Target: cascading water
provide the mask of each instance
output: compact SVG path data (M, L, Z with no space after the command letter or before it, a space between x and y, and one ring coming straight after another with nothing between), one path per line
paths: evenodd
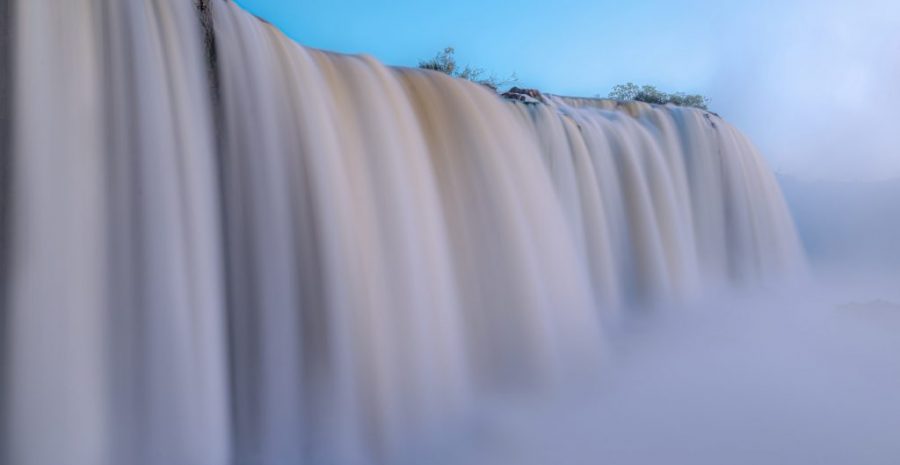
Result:
M215 92L210 91L199 23L190 2L172 0L48 2L16 1L13 131L9 214L4 216L11 254L0 267L9 271L2 311L6 462L19 465L389 463L463 422L481 400L517 392L551 392L602 377L603 335L625 310L734 283L753 283L786 275L803 264L793 226L773 177L747 139L717 116L700 110L543 96L538 104L504 101L483 87L432 72L385 67L371 58L339 55L303 48L229 2L213 1L206 7L213 23Z

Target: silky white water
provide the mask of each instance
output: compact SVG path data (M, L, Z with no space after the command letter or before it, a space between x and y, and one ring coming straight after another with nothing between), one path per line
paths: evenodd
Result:
M198 12L187 1L15 1L15 43L10 198L3 326L5 463L24 465L189 464L246 465L395 463L463 430L484 403L497 399L558 395L603 380L610 339L629 315L734 287L753 288L802 272L803 255L780 190L760 155L742 134L713 113L692 109L545 96L539 104L506 101L481 86L428 71L387 67L368 57L339 55L303 48L229 2L211 1L213 49L204 49Z

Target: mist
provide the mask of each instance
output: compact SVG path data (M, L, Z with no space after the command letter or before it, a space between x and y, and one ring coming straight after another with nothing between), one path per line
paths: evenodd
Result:
M535 464L564 463L572 465L606 463L620 465L739 465L784 464L800 465L895 464L900 456L900 397L900 339L900 305L879 301L854 302L877 296L900 303L897 287L869 280L835 287L826 292L818 285L774 293L766 298L744 296L694 303L669 314L633 321L615 348L616 354L603 384L591 395L573 397L541 409L523 408L524 402L493 411L481 422L476 445L468 454L443 463L498 465L506 463Z
M900 49L900 4L888 1L865 0L858 2L825 1L821 2L796 1L773 4L767 2L737 8L737 13L713 27L723 40L715 42L715 67L709 86L715 109L728 117L751 136L777 172L805 180L862 181L881 180L900 177L900 142L896 130L900 115Z

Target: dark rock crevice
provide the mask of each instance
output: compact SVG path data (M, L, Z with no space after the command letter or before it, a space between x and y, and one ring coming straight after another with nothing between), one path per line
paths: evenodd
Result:
M202 30L204 53L207 69L207 78L210 90L214 110L218 110L219 94L219 82L217 66L218 61L213 24L212 9L210 4L212 0L195 0L195 5L197 9L200 23Z
M229 282L235 274L235 261L227 248L234 240L230 233L229 225L235 213L226 208L228 168L225 152L225 131L226 123L221 92L219 63L215 32L212 2L229 0L194 0L202 33L202 44L207 70L207 83L209 91L213 141L218 182L219 215L220 221L223 272L221 276L226 288L224 303L226 314L225 333L227 352L229 389L233 390L237 383L235 370L236 360L235 346L231 341L236 333L235 300ZM230 399L229 429L231 437L229 441L232 457L238 457L238 450L235 435L239 430L236 398L232 395Z

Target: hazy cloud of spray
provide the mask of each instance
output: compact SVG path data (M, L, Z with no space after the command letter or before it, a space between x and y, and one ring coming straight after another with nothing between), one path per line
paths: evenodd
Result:
M894 465L900 455L900 399L895 395L900 386L900 340L895 336L900 326L900 293L889 281L868 278L856 280L839 279L823 287L805 286L761 298L729 296L721 301L712 300L653 314L644 320L633 320L615 348L604 382L596 396L586 396L544 409L512 405L508 410L485 409L472 455L446 459L438 465L544 465L556 462L571 465L615 464L620 465L751 465L774 464L809 465Z
M807 178L866 180L900 176L900 140L897 136L897 125L900 120L900 89L896 84L900 78L900 3L877 0L863 0L858 2L817 2L799 1L780 6L753 6L718 26L726 40L720 43L719 69L713 76L710 92L718 110L747 132L769 157L776 170Z

